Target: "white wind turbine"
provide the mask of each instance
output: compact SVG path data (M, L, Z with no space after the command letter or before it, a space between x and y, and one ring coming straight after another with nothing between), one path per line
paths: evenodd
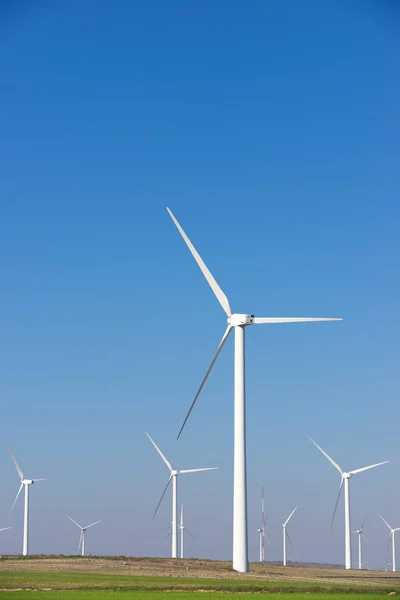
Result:
M269 541L265 533L265 528L267 517L264 513L264 486L262 486L261 503L261 527L257 531L259 534L259 553L260 551L259 562L263 563L265 558L265 540Z
M291 541L289 535L287 531L287 525L290 520L295 512L297 508L297 505L290 514L282 526L283 530L283 566L287 566L287 549L286 540L287 542L287 539L292 546Z
M81 530L78 547L78 551L81 550L81 556L85 556L85 534L87 529L101 522L101 520L98 521L90 524L86 526L82 526L75 521L75 520L70 517L67 517Z
M233 516L233 568L239 572L247 572L249 568L248 559L247 499L246 462L246 430L245 407L245 327L255 324L265 324L322 321L342 320L327 318L304 318L272 317L262 318L249 314L242 314L232 313L227 297L221 289L171 211L167 208L168 212L227 316L228 325L215 354L207 370L183 423L178 435L179 437L216 360L232 329L235 329L234 386L234 479Z
M358 561L359 569L363 569L363 564L368 564L362 562L362 537L367 544L367 541L364 535L363 530L364 525L367 518L368 517L365 517L360 529L357 530L352 533L357 533L358 537Z
M9 450L21 481L21 484L16 496L13 504L11 508L10 513L11 514L13 510L21 491L24 486L25 490L24 517L23 542L23 554L24 556L28 555L29 522L29 486L37 482L44 481L47 479L25 479L22 471L9 445Z
M390 531L390 536L392 543L392 571L395 572L396 570L396 556L395 537L395 533L400 530L400 526L399 528L395 528L393 529L383 517L378 512L378 514L384 523L386 524Z
M170 471L170 476L165 487L157 506L152 517L154 518L170 483L172 479L172 554L172 558L177 558L177 479L178 475L186 473L191 473L203 471L215 470L219 467L207 468L203 468L180 470L173 469L170 463L147 432L145 433Z
M184 535L185 533L196 539L187 529L184 525L183 516L183 505L181 505L180 520L180 524L179 522L178 527L180 531L180 558L183 559L184 557Z
M341 481L332 519L331 524L331 528L334 519L341 491L344 483L344 497L345 519L345 569L352 569L351 544L351 535L350 512L350 496L349 481L351 477L359 473L387 463L390 461L385 461L355 470L347 472L342 471L341 467L309 436L310 440L339 472L341 476Z
M386 573L388 571L388 567L392 565L392 563L391 562L387 562L382 556L382 561L385 565L385 569Z

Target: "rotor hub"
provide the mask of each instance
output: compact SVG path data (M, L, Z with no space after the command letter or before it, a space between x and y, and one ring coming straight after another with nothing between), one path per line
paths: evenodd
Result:
M229 324L232 326L246 326L250 325L254 323L254 315L244 314L234 314L227 318Z

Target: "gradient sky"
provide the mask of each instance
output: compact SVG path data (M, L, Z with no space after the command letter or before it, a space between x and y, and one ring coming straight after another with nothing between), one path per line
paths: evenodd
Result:
M343 508L341 502L333 531L329 526L340 476L306 438L311 434L345 470L388 459L391 463L351 480L353 529L369 514L365 532L371 544L365 555L374 567L386 551L387 531L376 515L378 510L395 526L400 526L399 441L400 408L399 231L400 148L399 13L396 2L307 0L199 1L64 0L31 2L3 2L0 13L2 78L0 100L1 215L0 224L1 373L0 386L3 408L0 423L0 526L14 526L0 535L0 553L22 551L22 500L9 520L7 515L19 482L6 446L9 442L28 477L50 477L31 492L31 553L74 553L80 533L66 516L83 522L104 521L86 534L88 553L169 556L170 493L153 522L152 514L169 473L143 433L147 430L178 469L218 465L220 471L182 476L179 484L188 528L198 538L186 540L188 557L231 558L233 413L232 398L232 340L226 345L179 443L175 435L227 323L224 314L166 212L171 207L237 311L266 316L342 316L344 322L256 327L247 329L249 557L257 560L261 484L265 485L271 544L266 548L266 560L281 558L281 532L278 527L297 503L299 507L290 526L292 559L343 563Z

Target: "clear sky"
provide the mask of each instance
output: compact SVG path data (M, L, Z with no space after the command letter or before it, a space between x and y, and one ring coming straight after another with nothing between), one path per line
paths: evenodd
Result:
M257 559L260 489L264 483L270 526L266 559L281 558L281 533L278 527L297 503L299 507L290 528L293 560L343 562L343 503L332 532L329 526L340 476L306 439L311 434L345 470L388 459L392 463L351 480L353 529L369 514L365 532L372 546L367 550L370 566L377 566L386 547L387 531L376 515L378 510L395 526L400 526L399 441L400 286L399 282L400 94L399 12L395 2L306 0L200 1L66 0L30 2L1 3L0 186L1 395L3 407L0 423L0 527L10 523L14 529L0 534L0 553L22 550L22 500L10 519L6 518L19 482L6 445L10 443L28 477L50 477L31 492L31 552L74 553L80 534L67 516L83 522L104 521L87 535L88 553L169 556L170 493L154 522L151 517L169 473L143 433L147 430L178 469L218 465L220 471L180 477L180 498L185 505L186 525L197 538L186 541L188 556L231 558L233 412L232 399L232 339L228 342L178 443L175 435L227 323L224 314L166 212L170 205L227 295L234 310L265 316L341 316L344 322L255 327L247 332L249 539L251 559Z

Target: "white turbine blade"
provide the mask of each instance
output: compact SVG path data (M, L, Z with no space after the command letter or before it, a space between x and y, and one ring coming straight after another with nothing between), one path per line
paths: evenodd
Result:
M182 425L178 434L177 438L178 440L182 432L198 398L207 379L221 350L227 339L232 328L229 324L224 334L215 354L204 376L199 388L191 405Z
M332 528L339 500L343 484L343 478L342 476L341 480L338 493L332 518L330 527Z
M228 299L222 290L205 264L195 248L178 222L169 208L167 207L168 212L184 240L205 277L222 307L229 318L232 314Z
M320 447L310 436L308 436L310 440L331 463L340 473L341 474L342 474L342 470L340 466Z
M196 469L180 470L179 471L180 475L182 473L190 473L204 471L217 470L218 468L219 467L215 467L211 468L200 468Z
M268 317L264 318L258 317L253 318L253 323L258 324L274 324L283 323L306 322L310 322L333 321L340 321L344 319L340 318L299 318L295 317L291 318L287 317Z
M68 518L77 526L82 530L84 528L80 525L73 519L69 516Z
M378 514L384 523L386 524L390 531L392 531L392 529L390 525L388 523L383 517L382 515L378 513Z
M154 519L157 513L159 507L167 490L167 489L172 478L172 476L171 474L164 489L160 499L155 510L153 515L153 519Z
M24 479L24 475L13 453L10 446L8 446L9 450L16 468L21 480L23 480Z
M385 461L375 464L362 468L348 472L351 474L349 475L354 475L361 472L380 466L384 464L386 464L390 461Z
M9 515L11 515L12 512L19 496L24 484L22 482L16 496L10 511Z
M192 537L193 539L197 539L194 535L190 533L191 532L186 529L187 528L182 528L184 529L184 533L186 533Z
M37 479L33 479L32 481L36 483L37 482L45 481L49 479L47 478L41 478Z
M285 527L290 520L293 515L295 512L297 508L297 505L290 514L289 516L283 525Z
M0 529L0 531L2 531L7 530L12 528L10 525L9 527L5 527Z
M369 543L368 541L363 533L361 533L361 535L364 540L369 547Z
M98 521L93 523L91 523L91 524L84 527L85 530L91 527L100 523L101 523L101 520Z
M286 535L291 547L292 547L292 543L289 535L285 527L285 531Z
M147 436L163 460L170 470L171 471L173 470L171 465L160 449L153 440L147 432L145 432Z
M363 521L361 526L360 530L362 533L364 525L367 519L367 516L366 516Z

